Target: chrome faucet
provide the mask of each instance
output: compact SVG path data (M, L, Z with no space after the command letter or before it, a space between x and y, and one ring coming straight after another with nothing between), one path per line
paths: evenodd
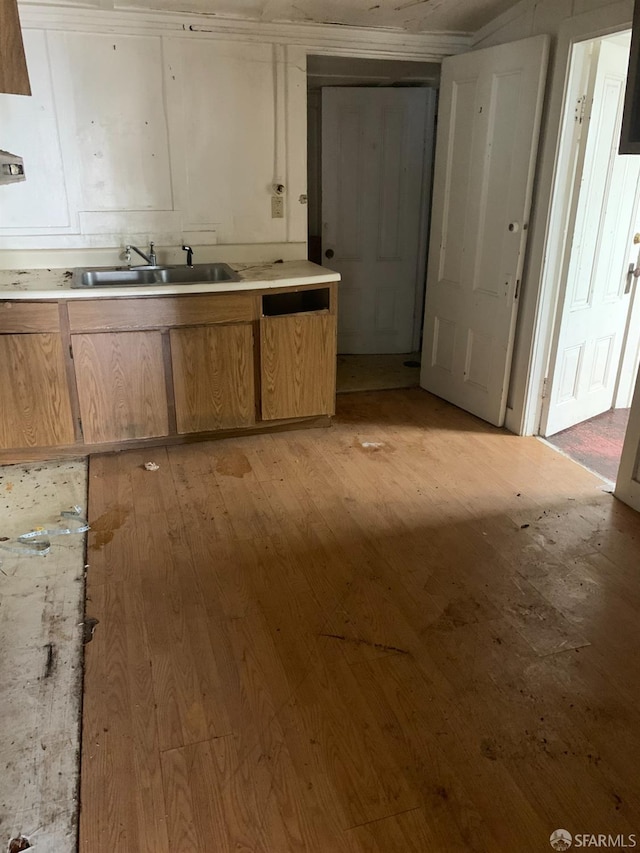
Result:
M125 248L125 253L128 264L130 263L131 255L131 251L133 250L151 266L157 266L157 258L154 247L154 242L150 242L148 255L137 247L132 245L127 245Z

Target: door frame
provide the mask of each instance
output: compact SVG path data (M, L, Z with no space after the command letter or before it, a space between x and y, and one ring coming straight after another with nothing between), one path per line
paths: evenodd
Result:
M428 99L425 121L425 142L423 154L423 177L421 191L419 233L420 248L417 256L414 310L412 352L418 352L421 348L424 323L424 311L427 276L427 267L429 251L433 197L433 184L435 155L437 136L437 121L440 90L438 86L434 91L433 97ZM431 128L432 145L426 145L428 128Z
M575 122L575 116L579 109L586 109L576 105L576 94L591 89L597 68L599 46L601 37L577 42L571 49L567 98L563 121L563 129L558 158L558 171L562 180L558 180L558 194L554 202L560 206L559 227L563 236L557 288L557 301L551 319L549 356L541 400L538 434L547 437L554 383L559 380L558 363L558 352L563 324L567 319L565 312L569 273L574 256L572 247L575 239L575 227L580 206L582 179L586 165L586 145L578 145L577 139L581 122ZM620 373L626 354L625 350L630 322L634 307L634 293L630 298L622 331L623 343L618 362L615 368L617 377L612 395L612 406L616 398ZM629 242L636 225L640 200L640 182L637 183L634 195L634 219L628 224ZM599 212L604 211L604 198Z
M640 435L640 369L636 381L636 382L621 460L614 493L616 497L640 513L640 443L638 439Z
M537 169L536 196L524 276L522 300L506 420L505 424L510 431L522 435L537 435L539 430L545 381L551 354L554 320L558 303L560 274L565 253L565 237L570 209L566 197L568 175L565 118L567 110L578 97L576 81L571 78L571 63L574 47L583 42L626 31L632 27L633 0L620 0L607 6L569 18L559 28L554 58L549 79L548 99Z
M411 352L419 352L423 333L424 311L431 217L433 185L433 174L436 140L436 125L439 97L439 87L427 86L413 88L423 88L433 92L433 97L427 98L425 125L425 139L422 170L423 178L421 189L419 227L419 246L415 274L414 297L414 310ZM364 57L356 52L348 54L328 51L309 50L306 55L319 55L358 59L387 59L398 61L416 62L415 58L401 54L395 56L370 54ZM322 158L320 145L317 166L318 175L319 215L322 222ZM321 137L322 129L322 111L320 107L317 133ZM426 145L428 128L432 128L432 145ZM447 55L455 55L466 52L462 49ZM307 150L309 143L309 127L307 127ZM441 55L439 62L445 57ZM308 205L312 199L307 199Z

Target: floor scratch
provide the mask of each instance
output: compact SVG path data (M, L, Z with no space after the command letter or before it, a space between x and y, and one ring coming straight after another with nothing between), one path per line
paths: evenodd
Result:
M360 638L352 638L342 635L323 633L319 635L319 636L342 641L358 645L363 645L383 651L393 652L405 655L410 655L410 651L394 646L370 641Z
M45 679L50 678L54 670L55 664L55 648L54 644L50 642L45 648L47 653L45 666L44 677Z

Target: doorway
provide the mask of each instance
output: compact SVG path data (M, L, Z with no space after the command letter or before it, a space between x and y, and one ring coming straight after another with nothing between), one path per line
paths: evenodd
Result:
M576 124L575 151L566 179L566 191L575 201L570 205L569 226L539 433L570 456L608 480L616 479L640 356L640 307L638 303L635 270L640 238L640 158L617 154L630 45L630 33L622 33L577 44L573 50L571 74L582 78L584 93L575 104L567 104Z
M421 338L434 145L436 97L440 66L435 63L309 56L307 66L308 92L308 129L309 259L341 272L337 391L372 390L417 386L419 382Z

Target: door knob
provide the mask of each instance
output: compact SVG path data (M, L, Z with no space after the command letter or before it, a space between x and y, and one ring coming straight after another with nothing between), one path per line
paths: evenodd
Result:
M325 257L329 259L333 258L334 256L334 251L331 249L327 249L325 252Z

